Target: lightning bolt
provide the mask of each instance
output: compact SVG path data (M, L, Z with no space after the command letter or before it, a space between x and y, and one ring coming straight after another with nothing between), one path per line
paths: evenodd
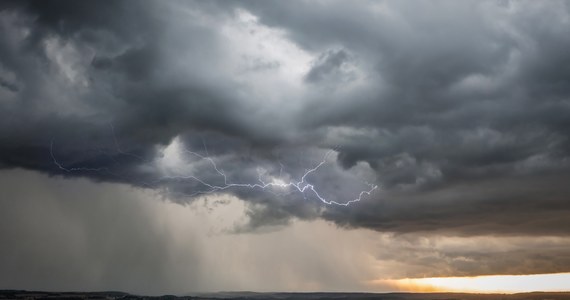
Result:
M209 194L223 191L234 188L260 189L278 195L273 190L277 188L282 189L288 189L292 192L298 192L306 199L307 194L311 194L324 204L328 205L347 206L360 201L366 196L371 196L374 191L379 188L377 185L366 183L370 188L359 192L358 196L345 202L340 202L333 200L328 200L320 194L315 186L307 181L307 177L312 174L317 172L322 166L326 164L328 157L335 151L331 150L327 151L322 160L312 168L304 170L305 172L298 181L291 181L287 183L280 179L283 171L283 164L279 161L280 167L279 178L268 181L263 180L263 173L258 170L258 182L248 183L240 183L230 182L223 170L218 167L214 159L209 156L205 141L203 141L205 151L207 156L183 148L184 153L194 156L209 163L212 168L223 180L223 184L216 184L212 183L193 175L167 176L163 176L151 183L143 183L144 186L153 186L159 182L171 180L193 180L208 188L204 191L198 191L192 194L186 194L191 197L203 194ZM54 143L52 139L50 146L50 154L54 164L61 170L68 172L107 172L112 174L108 168L86 168L80 167L68 168L58 161L54 153ZM114 134L114 129L113 127L114 143L117 148L117 153L123 155L127 155L143 159L133 154L121 150Z
M224 185L216 185L208 183L201 179L193 175L185 176L171 176L165 177L171 179L190 179L195 180L209 188L209 191L197 193L212 193L238 187L239 188L246 188L267 190L271 188L290 188L302 194L306 198L306 192L310 192L315 196L323 203L327 205L331 205L348 206L353 203L361 201L364 196L370 196L378 187L377 185L367 184L371 189L367 190L361 191L356 198L345 202L339 202L332 200L328 200L319 194L319 193L313 184L307 182L307 176L317 171L322 166L325 164L328 157L334 150L328 150L322 160L314 167L306 171L300 179L299 181L291 181L287 183L275 180L268 182L264 181L260 172L258 178L258 183L233 183L229 182L225 173L221 170L218 167L214 160L208 156L204 156L198 153L185 149L184 152L188 154L193 155L203 160L208 161L217 174L221 176L224 181ZM281 166L280 173L283 171Z
M74 172L83 171L94 172L109 171L109 169L105 167L99 168L93 168L77 167L69 168L65 167L59 162L57 160L54 153L54 143L53 139L50 143L50 154L54 164L61 170L65 171L66 172Z

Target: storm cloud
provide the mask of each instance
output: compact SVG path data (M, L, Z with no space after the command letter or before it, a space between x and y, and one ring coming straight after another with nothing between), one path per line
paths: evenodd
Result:
M288 223L292 218L329 220L341 226L404 234L427 232L458 236L500 235L504 236L569 235L570 125L570 3L562 1L540 2L483 1L479 2L425 1L414 2L270 1L217 2L213 1L110 1L84 2L54 1L2 1L0 17L0 167L30 169L56 176L85 177L95 181L116 182L168 192L176 202L194 202L194 193L208 190L199 181L179 178L191 174L214 184L224 181L211 165L188 150L214 159L231 182L256 182L261 167L267 177L297 178L320 161L328 150L333 150L325 168L307 178L324 195L340 203L355 198L368 182L380 186L379 190L350 207L325 205L314 198L295 194L274 194L258 190L234 188L223 191L248 202L250 222L243 230Z

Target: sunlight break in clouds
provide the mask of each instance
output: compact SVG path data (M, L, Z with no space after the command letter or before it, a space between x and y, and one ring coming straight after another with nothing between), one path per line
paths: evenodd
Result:
M391 285L398 289L403 291L424 292L464 292L487 293L515 293L541 291L547 291L556 292L568 290L570 282L570 273L561 273L557 274L516 275L495 275L468 277L450 277L428 278L416 278L393 280L380 280L372 282L387 285Z

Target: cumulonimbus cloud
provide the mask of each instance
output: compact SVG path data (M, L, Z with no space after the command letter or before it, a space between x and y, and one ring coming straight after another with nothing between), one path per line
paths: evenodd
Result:
M164 156L175 140L180 147L215 157L233 183L257 181L259 166L266 171L264 176L298 178L307 167L319 162L327 151L334 148L336 161L309 179L327 194L347 201L370 180L383 189L350 208L324 206L316 200L285 194L277 196L250 189L227 190L256 205L251 214L252 226L283 223L291 217L328 219L344 226L398 232L438 231L462 235L496 234L513 235L528 234L567 235L569 152L570 89L568 9L567 2L533 3L529 2L409 3L330 2L326 5L314 2L212 2L102 1L84 4L71 1L6 1L0 12L0 166L4 168L28 168L56 175L75 176L160 188L187 195L204 188L198 181L163 180L168 171L192 172L214 183L222 179L210 165L191 157Z

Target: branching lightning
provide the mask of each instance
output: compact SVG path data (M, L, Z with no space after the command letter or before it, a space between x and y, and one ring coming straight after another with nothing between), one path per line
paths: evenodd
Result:
M370 188L359 192L358 197L344 202L340 202L333 200L328 200L320 194L315 186L307 181L308 176L318 171L326 162L333 150L327 151L322 160L315 166L306 170L299 180L286 182L282 180L283 169L284 165L279 161L280 167L279 177L266 182L263 178L263 173L258 170L258 181L250 183L240 183L230 182L224 172L209 155L205 142L203 142L205 152L207 156L185 149L182 152L196 157L202 160L207 161L212 168L223 180L223 184L216 184L212 183L193 175L167 176L163 176L154 182L173 180L192 180L206 187L206 191L198 191L187 196L193 197L202 194L208 194L220 192L230 189L235 188L260 189L278 195L272 190L279 189L285 189L291 191L288 193L299 192L306 200L307 194L312 195L324 204L329 205L347 206L360 201L366 196L370 196L378 187L377 185L366 183ZM52 139L50 146L50 154L54 164L61 170L68 172L106 172L111 173L109 169L105 167L99 168L88 168L78 167L68 168L58 161L54 153L54 143ZM117 148L117 153L143 159L133 154L121 150L115 136L114 137L114 143Z
M268 182L264 181L260 172L258 178L258 183L229 183L227 177L223 171L219 169L215 162L212 158L187 150L183 150L187 153L195 156L203 160L207 160L215 171L224 179L224 185L216 185L208 183L194 176L172 176L171 179L193 179L210 188L211 189L205 193L211 193L237 187L254 189L256 188L264 190L271 188L291 188L295 191L297 191L305 196L305 192L310 192L315 196L323 203L329 205L334 205L347 206L355 202L361 201L365 195L370 196L378 187L377 185L369 184L370 190L365 190L360 192L357 198L344 202L339 202L332 200L328 200L319 194L314 185L307 182L306 177L315 172L326 163L326 160L333 151L331 150L327 151L321 162L314 167L305 172L299 181L286 183L281 180L275 180ZM281 175L283 167L281 163L280 175Z
M53 147L54 149L54 141L52 140L50 144L50 154L54 164L61 170L65 171L66 172L71 172L86 171L95 172L108 171L108 168L104 167L98 168L92 168L78 167L68 168L64 167L61 163L58 162L54 154Z

